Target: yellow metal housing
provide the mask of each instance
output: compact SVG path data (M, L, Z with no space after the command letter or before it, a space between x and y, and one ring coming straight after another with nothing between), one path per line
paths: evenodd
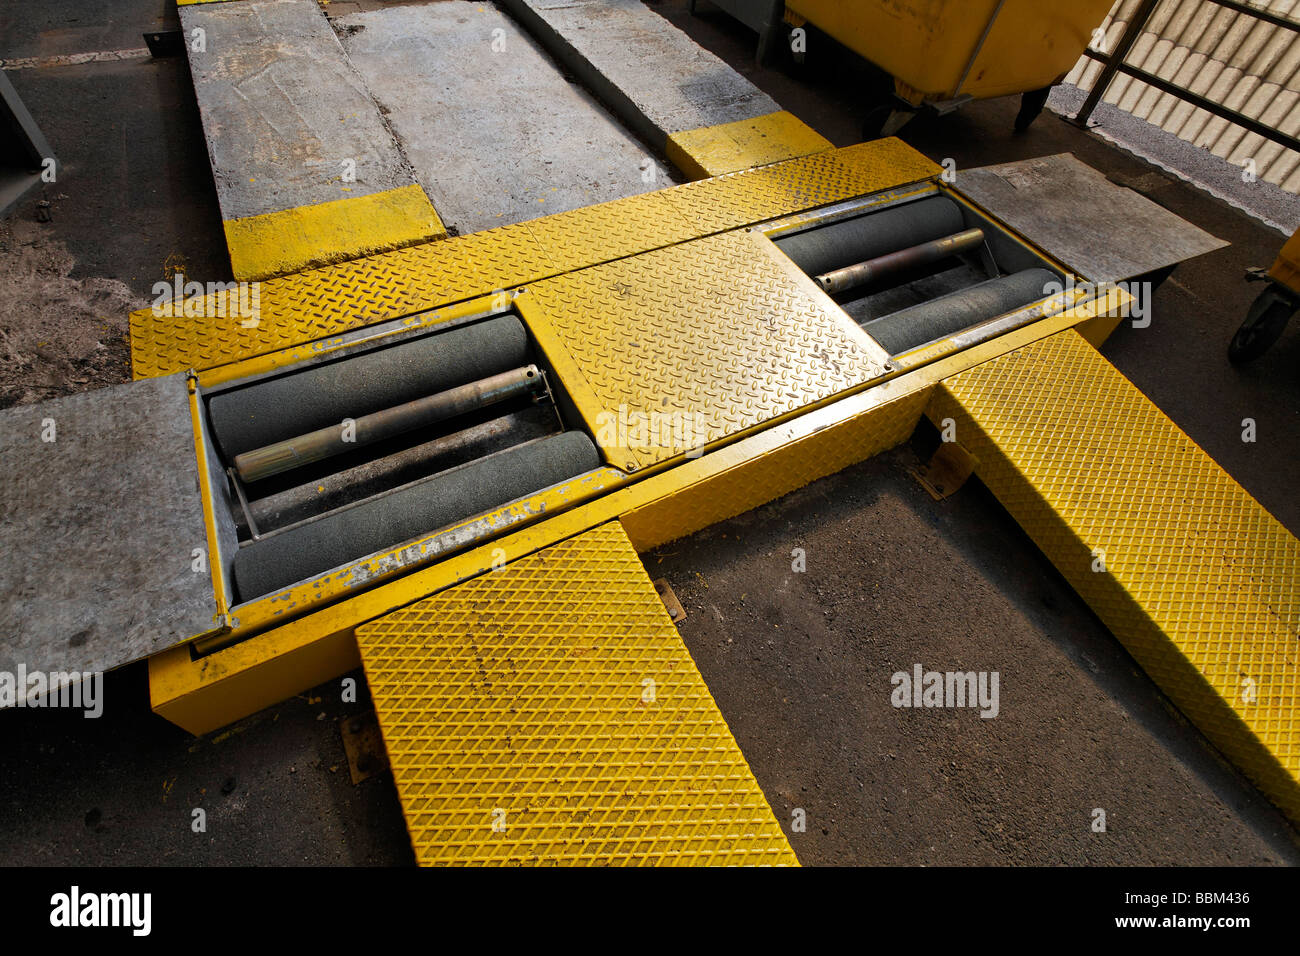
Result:
M621 519L636 548L644 550L757 506L904 441L920 417L936 382L957 372L1123 305L1118 295L1061 313L906 373L895 373L871 386L754 429L700 457L681 459L670 467L642 472L640 478L588 499L577 495L571 508L544 508L553 490L472 521L499 525L500 537L369 588L343 588L339 581L315 582L290 590L283 599L267 599L235 609L240 620L230 638L246 637L238 643L198 655L188 644L154 656L149 663L153 710L192 733L204 734L344 673L358 665L354 628L421 598L606 522Z

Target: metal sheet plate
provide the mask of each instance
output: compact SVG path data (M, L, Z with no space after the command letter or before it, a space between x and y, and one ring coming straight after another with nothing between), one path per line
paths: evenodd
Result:
M1103 174L1066 153L958 172L956 189L1088 280L1096 283L1129 280L1228 245L1136 192L1108 181Z
M177 375L70 396L0 412L0 457L5 467L0 500L0 671L104 671L144 657L213 628L217 610L207 556L207 544L186 376ZM195 570L195 549L202 549L201 570Z
M533 328L544 350L562 348L574 361L586 387L570 390L609 463L628 470L648 466L711 443L866 382L881 370L885 357L853 322L760 235L739 231L697 240L561 276L532 286L550 329Z
M625 533L610 522L357 629L358 642L415 853L421 864L791 864L797 860Z

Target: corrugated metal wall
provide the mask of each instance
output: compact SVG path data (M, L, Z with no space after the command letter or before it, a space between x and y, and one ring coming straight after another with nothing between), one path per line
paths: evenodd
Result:
M1289 134L1300 132L1300 34L1206 0L1162 0L1126 58L1126 62ZM1300 195L1300 154L1135 79L1117 73L1103 100L1240 166L1253 157L1258 177ZM1111 53L1141 0L1120 0L1110 13L1092 47L1102 53ZM1066 81L1088 91L1101 73L1103 65L1085 55L1068 76ZM1300 0L1256 0L1249 5L1300 21Z

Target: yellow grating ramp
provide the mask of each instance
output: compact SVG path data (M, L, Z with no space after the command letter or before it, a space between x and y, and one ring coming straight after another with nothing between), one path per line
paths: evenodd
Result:
M614 521L358 628L358 641L417 860L426 864L793 864L797 862L774 816L622 528Z
M977 457L976 472L1153 679L1206 736L1252 778L1294 822L1300 816L1300 543L1078 333L1069 330L944 380L926 413L937 423L953 418L957 441Z

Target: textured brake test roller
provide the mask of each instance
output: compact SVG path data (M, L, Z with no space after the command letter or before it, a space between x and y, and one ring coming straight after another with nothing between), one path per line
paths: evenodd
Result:
M239 599L245 602L497 507L598 467L601 459L593 443L583 432L570 431L511 448L253 542L239 550L233 562L233 575Z
M806 273L815 276L959 232L966 228L961 211L955 202L944 197L935 197L890 208L876 213L810 230L775 240L776 245Z
M217 444L228 461L242 453L358 417L526 365L527 334L516 316L503 316L419 338L214 395L208 402L209 417Z
M1059 277L1044 269L1036 268L989 280L865 323L861 327L892 355L958 332L977 324L1026 306L1049 295L1049 286L1061 287Z

